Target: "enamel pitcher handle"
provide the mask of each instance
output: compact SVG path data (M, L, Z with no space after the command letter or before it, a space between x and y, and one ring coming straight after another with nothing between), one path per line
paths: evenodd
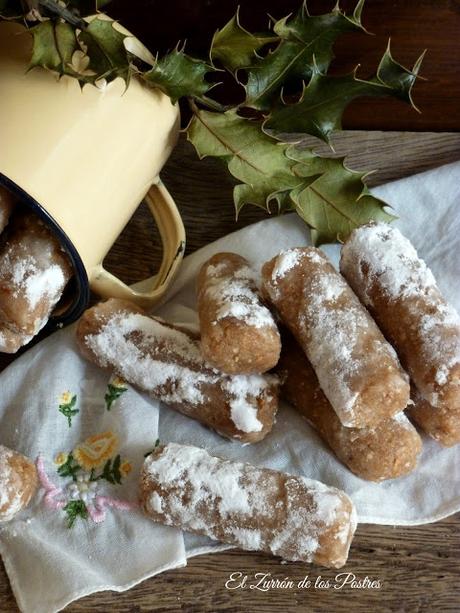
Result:
M93 270L90 283L93 290L103 298L119 298L128 300L144 308L150 308L156 305L162 298L169 287L182 260L185 248L185 231L181 217L174 201L164 185L161 181L152 185L147 194L145 200L154 218L161 237L163 248L163 257L158 273L154 276L131 286L127 285L100 265Z

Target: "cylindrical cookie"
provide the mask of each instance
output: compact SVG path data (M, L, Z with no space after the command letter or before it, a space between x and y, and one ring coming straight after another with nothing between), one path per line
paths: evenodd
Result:
M140 500L145 513L155 521L209 537L248 550L263 551L293 561L314 562L328 567L339 568L345 564L356 525L356 513L353 503L344 492L316 481L242 463L225 460L209 455L204 449L170 443L156 449L145 460L141 478Z
M61 248L59 242L45 224L33 215L24 215L15 219L7 241L0 252L0 323L12 331L25 336L34 336L45 326L66 285L72 274L72 267L66 255Z
M255 442L263 439L272 428L278 405L278 378L272 375L225 375L215 370L207 364L202 355L198 335L185 329L148 316L138 307L128 302L112 299L88 310L80 320L77 332L78 343L84 355L91 361L102 367L111 368L126 381L146 392L184 414L201 422L224 436L246 442Z
M24 346L32 340L33 335L28 335L16 332L11 330L5 326L0 322L0 353L15 354L20 348Z
M322 389L344 426L351 427L374 427L380 422L402 411L408 403L410 391L408 377L401 367L394 351L349 286L319 249L308 247L285 250L264 265L262 273L264 291L278 311L281 318L300 344L314 368Z
M31 461L21 454L11 450L0 444L0 522L10 521L18 513L28 505L37 488L38 482L36 469L34 465Z
M452 410L442 407L434 407L421 397L417 390L414 390L412 397L413 405L408 407L407 414L424 432L441 444L447 448L460 443L460 410Z
M362 301L367 307L388 339L392 343L421 396L434 407L460 412L460 318L454 308L446 302L438 288L433 275L410 242L395 228L382 223L362 227L354 230L342 249L341 270Z
M209 363L223 372L231 374L252 374L266 372L275 366L279 358L280 350L280 337L274 318L267 307L262 303L257 286L255 273L245 258L233 253L219 253L210 258L202 267L198 277L197 291L202 351L205 358Z
M343 463L354 473L361 478L372 481L382 481L407 475L415 469L422 446L420 436L402 411L393 417L383 421L373 428L350 428L343 426L320 387L317 377L301 348L289 334L283 334L283 348L277 369L283 382L281 393L286 399L317 431L321 437Z
M0 233L2 233L8 223L11 213L14 207L14 200L10 193L4 188L0 186Z

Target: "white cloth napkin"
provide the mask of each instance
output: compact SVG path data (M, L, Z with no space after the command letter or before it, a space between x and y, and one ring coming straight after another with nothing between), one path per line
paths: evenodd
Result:
M52 336L24 355L0 375L0 442L33 458L41 457L42 479L45 486L27 510L0 528L0 549L19 607L26 613L54 613L76 599L100 590L122 591L159 572L186 564L186 557L227 548L206 539L154 524L128 505L136 499L137 475L145 453L152 449L156 439L204 446L212 453L314 478L347 491L356 504L361 523L406 525L433 522L460 510L460 448L444 449L425 436L422 456L417 470L408 477L378 484L368 483L353 475L333 456L310 426L288 406L281 406L273 432L261 444L244 446L227 440L130 388L106 411L104 398L110 376L81 359L74 344L74 326ZM395 224L409 237L433 271L447 298L459 309L458 256L460 249L460 162L383 186L372 191L390 202L401 218ZM228 249L247 257L257 267L284 248L306 244L309 233L296 215L266 220L225 237L186 258L166 303L157 313L176 322L196 322L194 284L199 267L211 254ZM76 470L77 481L59 475L55 457L62 463L71 450L88 468ZM67 528L68 513L61 507L83 497L90 513L86 519L77 516L72 528ZM103 474L104 461L111 460L104 476L114 479L114 460L120 453L121 485L106 480L88 481L91 463L97 465L92 476ZM79 413L71 417L72 427L58 409L75 395ZM338 246L326 246L324 251L338 264ZM105 432L101 439L90 438Z

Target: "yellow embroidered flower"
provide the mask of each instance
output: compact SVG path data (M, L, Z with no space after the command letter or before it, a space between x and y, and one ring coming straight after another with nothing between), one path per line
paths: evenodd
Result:
M126 386L126 382L121 378L117 376L115 376L111 381L111 385L112 385L116 388L125 388Z
M68 454L64 452L59 452L55 457L54 461L56 465L60 466L66 463L68 458Z
M118 446L118 438L113 432L108 431L103 433L89 437L84 442L79 444L74 450L73 455L78 464L86 470L90 470L99 466L105 462L113 456Z
M65 391L67 392L62 393L60 397L59 401L61 405L67 405L71 403L73 398L73 394L69 391Z
M132 470L132 465L129 461L125 461L121 464L120 469L120 471L123 476L126 477Z

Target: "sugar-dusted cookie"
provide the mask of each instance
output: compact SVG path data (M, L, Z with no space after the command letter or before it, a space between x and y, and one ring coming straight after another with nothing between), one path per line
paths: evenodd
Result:
M255 273L245 258L233 253L218 253L212 257L202 266L198 279L197 292L201 334L201 343L203 354L208 362L220 370L230 374L248 374L263 373L274 367L279 359L280 349L280 338L276 323L269 309L262 303L257 286Z
M128 302L112 299L87 311L79 322L77 337L83 355L100 366L112 369L126 381L146 392L184 414L201 422L224 436L246 442L255 442L263 439L272 428L278 405L278 378L272 375L225 375L212 368L203 358L198 335L183 328L146 315L141 309Z
M341 270L362 301L367 307L386 336L396 349L403 365L409 373L421 397L427 404L424 409L411 411L418 424L431 435L436 421L436 431L440 431L444 420L458 423L460 412L460 317L453 307L444 299L431 272L410 242L395 228L386 224L374 224L355 229L342 248ZM460 442L460 426L456 425L456 438L450 425L449 441ZM430 406L441 411L435 416L426 407ZM455 259L459 254L451 254Z
M295 337L306 354L315 371L322 389L343 425L349 427L372 427L402 411L409 401L410 389L408 377L402 369L395 352L385 339L375 323L341 275L334 268L322 251L312 247L288 249L264 265L262 273L264 291L278 311L282 320Z
M204 449L170 443L157 448L146 458L141 477L140 500L145 513L155 521L209 537L248 550L263 551L293 561L312 562L337 569L345 564L356 525L356 513L353 503L344 492L313 480L247 464L225 460L209 455Z

